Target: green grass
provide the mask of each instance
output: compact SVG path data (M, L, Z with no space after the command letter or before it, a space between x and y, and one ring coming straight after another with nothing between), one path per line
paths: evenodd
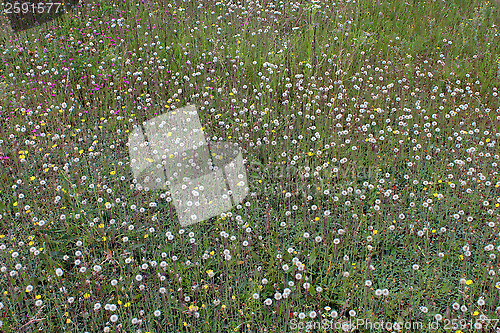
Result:
M315 326L324 318L338 324L359 318L373 322L422 322L422 331L431 331L438 315L442 331L473 331L465 323L483 322L483 332L490 332L498 316L500 178L498 172L500 105L498 95L500 76L499 4L487 1L267 2L160 2L98 1L83 5L59 20L16 34L4 31L0 51L0 272L1 331L98 332L246 332L325 331ZM134 190L126 143L134 125L189 103L197 105L207 138L236 142L244 149L251 194L230 213L181 229L174 208L165 192ZM288 298L274 298L286 288L292 290ZM467 307L466 311L454 308L454 303ZM225 260L225 249L230 250L231 260ZM362 326L357 331L378 331ZM464 325L452 328L452 320Z

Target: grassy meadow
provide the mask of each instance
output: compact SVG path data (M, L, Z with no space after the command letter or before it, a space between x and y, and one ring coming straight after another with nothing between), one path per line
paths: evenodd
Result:
M216 1L88 0L60 19L15 34L4 26L0 41L0 332L445 332L500 332L500 90L500 2L465 0ZM227 214L181 229L168 192L136 190L127 149L128 136L137 124L188 104L196 104L207 137L213 142L222 140L240 144L245 155L250 194ZM360 325L361 321L385 325Z

